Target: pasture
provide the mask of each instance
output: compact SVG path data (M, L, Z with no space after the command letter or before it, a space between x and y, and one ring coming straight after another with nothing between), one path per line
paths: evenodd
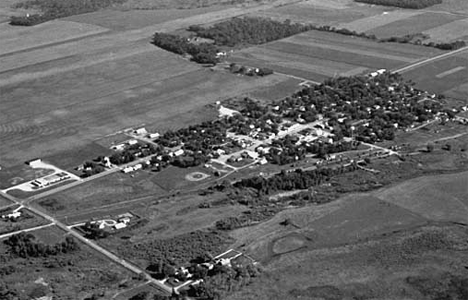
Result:
M466 196L468 193L468 172L465 171L460 173L420 177L402 183L396 186L381 191L376 195L379 199L406 209L426 218L437 221L468 222L468 201Z
M339 75L349 76L372 71L379 68L391 69L411 63L423 58L430 57L442 52L436 49L405 44L385 43L378 43L370 40L317 31L311 31L263 45L249 48L236 52L228 59L230 61L251 66L272 68L276 73L284 73L306 79L320 82L326 78Z
M452 56L446 57L404 72L403 74L406 79L411 79L417 83L416 87L432 92L459 99L466 100L468 96L468 51L464 51Z

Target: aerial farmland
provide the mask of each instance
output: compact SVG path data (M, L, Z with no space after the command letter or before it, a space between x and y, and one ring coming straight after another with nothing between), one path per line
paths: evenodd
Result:
M423 0L419 2L391 0L265 0L261 1L189 0L94 0L79 2L72 0L10 0L0 3L0 221L0 299L117 299L121 300L154 299L328 299L468 299L468 99L468 6L464 0Z

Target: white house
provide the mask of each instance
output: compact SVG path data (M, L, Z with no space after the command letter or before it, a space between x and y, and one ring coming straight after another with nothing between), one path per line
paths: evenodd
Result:
M138 135L145 135L147 134L147 130L143 127L141 128L137 128L139 129L134 130L134 133Z
M134 145L138 143L138 141L134 139L132 140L130 140L126 143L129 145Z
M114 225L114 229L117 230L122 229L128 226L126 225L128 224L123 223L119 223L121 222L117 223Z
M180 156L184 154L184 150L182 149L178 149L180 150L177 150L173 152L173 156Z

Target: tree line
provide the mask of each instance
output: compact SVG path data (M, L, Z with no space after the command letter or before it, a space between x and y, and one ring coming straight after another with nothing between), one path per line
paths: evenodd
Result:
M357 169L357 165L354 162L347 165L341 165L335 168L318 168L311 170L306 170L298 169L292 172L288 172L284 170L268 178L262 176L258 176L242 179L236 182L233 186L240 189L249 188L255 189L261 195L267 195L277 191L289 191L294 190L307 189L312 186L320 185L324 182L328 181L334 176L347 172L353 171Z
M417 9L426 8L437 4L441 4L443 0L355 0L355 2L359 2L363 3L379 5L387 6L391 6L403 8Z
M81 1L59 0L30 0L18 3L13 6L14 8L29 9L38 9L42 12L39 14L34 14L26 16L12 16L10 19L10 24L20 26L33 26L50 20L80 14L96 11L100 9L108 7L114 4L120 4L125 2L127 0L87 0Z

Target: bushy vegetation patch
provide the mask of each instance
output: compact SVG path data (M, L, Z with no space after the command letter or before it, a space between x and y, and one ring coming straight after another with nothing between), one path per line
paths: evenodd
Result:
M23 258L34 257L47 257L53 255L58 255L58 254L71 252L79 249L79 246L73 237L67 236L63 242L60 242L53 245L48 245L36 241L35 235L23 233L13 235L7 239L4 243L11 248L10 250L13 254Z
M187 263L196 258L201 257L209 253L215 255L223 251L223 247L230 240L227 236L221 233L214 231L197 231L166 239L155 239L132 245L123 245L119 247L119 251L124 257L131 258L137 258L146 260L149 262L156 262L160 261L172 265L182 265Z
M14 17L10 19L10 25L27 26L31 26L51 20L95 11L117 4L121 4L127 1L125 0L30 0L23 2L21 2L15 5L15 8L30 9L38 9L43 13L26 16Z
M354 0L357 2L379 5L387 6L391 6L403 8L417 9L426 8L437 4L441 4L443 0Z

